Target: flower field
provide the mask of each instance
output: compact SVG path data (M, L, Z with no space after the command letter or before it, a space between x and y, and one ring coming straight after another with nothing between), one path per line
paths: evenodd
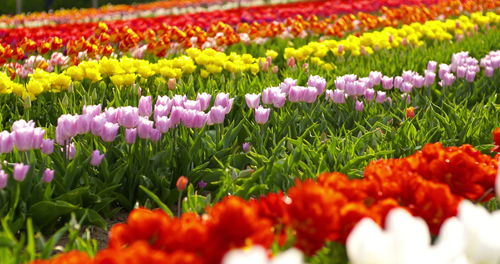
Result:
M143 263L232 264L373 263L500 264L500 2L495 0L385 0L245 1L182 0L75 10L0 16L0 263L90 263L94 264Z

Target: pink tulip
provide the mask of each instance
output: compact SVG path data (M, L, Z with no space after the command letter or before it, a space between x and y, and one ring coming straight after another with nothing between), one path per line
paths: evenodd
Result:
M187 99L188 98L184 95L175 95L172 100L173 107L174 106L183 106L184 103Z
M180 123L184 110L184 108L178 106L174 106L173 108L172 106L172 110L170 115L170 119L173 126L175 126Z
M25 120L21 119L14 122L12 126L12 131L15 131L21 128L29 127L34 128L35 128L35 124L33 120L31 120L27 122Z
M44 170L42 180L43 181L46 183L50 183L53 180L55 171L47 168L47 169Z
M265 108L264 108L261 106L259 106L259 107L255 109L255 120L257 124L264 124L268 121L271 109Z
M326 85L327 84L325 79L319 76L315 75L311 75L308 80L307 85L311 87L315 87L317 89L318 93L318 95L323 93L325 91Z
M154 122L147 119L148 118L141 117L139 121L139 123L137 127L137 130L139 138L146 139L150 139L150 132L153 128L154 124Z
M366 89L366 90L364 94L365 99L368 101L372 101L375 97L375 90L373 89Z
M110 107L106 109L104 113L107 121L113 123L119 123L118 118L119 120L120 110L122 108L115 109L117 108Z
M381 82L382 78L382 74L381 72L373 71L371 73L370 71L369 77L371 80L374 86L375 85L379 85Z
M252 109L253 109L257 108L260 104L260 94L246 94L245 96L245 100L248 107Z
M274 107L279 108L283 107L286 101L286 94L284 93L279 92L273 95L273 97L272 102Z
M90 128L90 124L93 118L89 115L76 115L77 121L77 126L76 130L77 134L85 134L89 132Z
M24 127L18 129L12 133L14 137L14 140L16 148L20 151L27 151L31 149L32 147L32 142L34 134L34 128L30 127Z
M199 101L193 100L186 100L183 105L184 108L187 109L195 110L200 111L201 109L201 105Z
M82 114L85 115L89 116L92 118L100 114L102 110L102 108L101 104L97 105L84 105L83 108Z
M217 124L221 124L224 123L224 119L226 114L225 109L221 106L213 106L210 110L208 114L208 119L207 121L209 125Z
M119 126L120 125L109 122L106 122L101 133L101 137L104 142L113 142L118 134Z
M392 89L394 85L393 86L393 82L394 78L393 77L383 76L381 80L383 89L388 90Z
M201 111L205 111L210 106L211 98L212 100L212 95L205 93L200 93L202 94L197 94L197 98L196 99L200 104L200 109Z
M14 138L11 133L10 133L7 131L2 131L0 134L0 153L8 153L12 151L14 144Z
M334 81L336 89L340 90L344 90L346 85L346 81L344 77L340 76L342 77L337 77L335 81Z
M169 106L161 105L156 105L154 109L154 119L156 120L161 117L165 117L169 115L170 111L171 110Z
M152 112L152 97L150 96L142 96L139 101L138 108L138 112L140 116L144 116L148 117L151 116Z
M135 128L127 128L125 131L125 140L127 144L134 144L136 140L137 136L137 129Z
M467 71L465 77L466 81L470 82L474 82L475 76L476 76L476 72L472 71Z
M100 136L104 126L107 121L106 116L104 113L94 116L90 123L90 129L91 133L95 136Z
M54 140L50 139L43 139L41 146L41 150L43 154L49 155L53 153L54 149Z
M20 182L24 180L28 172L30 167L29 165L25 165L20 163L15 163L17 164L14 164L13 178L17 181Z
M162 133L166 133L171 127L171 123L170 119L166 116L162 116L157 119L155 125L156 129L157 129Z
M174 90L176 85L176 79L174 78L170 78L168 82L168 89L170 90Z
M100 153L100 151L98 150L94 150L92 153L90 161L90 165L95 166L99 166L104 158L105 155Z
M489 66L485 68L485 76L489 77L493 77L494 73L494 69L493 67L489 67Z
M243 152L247 153L251 150L250 149L251 146L249 142L244 142L242 146Z
M364 107L364 103L361 101L356 101L355 106L355 110L359 112L362 111L363 111Z
M69 145L66 145L67 155L67 159L72 160L76 155L76 149L74 143L70 143Z
M162 133L157 129L153 129L155 128L151 129L149 133L150 133L150 138L152 142L157 142L161 139Z
M6 187L8 182L8 174L6 174L4 170L0 170L0 189L2 189Z
M341 104L345 103L346 96L344 91L343 90L335 89L332 94L331 98L333 102L337 104Z
M377 94L376 98L376 102L381 104L385 102L386 100L386 93L381 91L378 91Z
M156 101L155 106L161 105L168 106L171 108L173 102L172 101L168 96L158 96L157 100Z
M118 120L117 120L120 125L125 127L128 128L133 128L137 126L139 122L139 110L137 107L125 106L127 107L123 107L119 108L118 113Z
M281 92L286 93L288 94L291 87L298 85L297 84L297 80L290 78L286 78L279 86L281 90Z

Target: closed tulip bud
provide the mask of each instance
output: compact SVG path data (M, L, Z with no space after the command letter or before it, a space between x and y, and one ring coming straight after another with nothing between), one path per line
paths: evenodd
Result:
M66 158L70 160L74 159L74 158L76 155L76 149L74 143L70 143L70 144L65 146L67 152L66 157Z
M104 158L105 155L103 154L101 154L99 150L94 150L92 153L90 161L90 164L93 166L99 166Z
M123 107L119 108L118 116L118 120L117 120L120 125L125 127L128 128L133 128L137 126L139 122L139 110L137 107L125 106L127 107Z
M386 93L381 91L378 91L377 94L376 98L376 102L381 104L385 102L386 100Z
M261 106L259 106L259 107L255 109L255 120L257 124L264 124L268 121L271 109L265 108L264 108Z
M277 108L279 108L283 107L286 101L286 94L280 92L273 95L273 106Z
M212 95L205 93L200 93L202 94L198 94L196 99L199 103L200 105L200 109L201 111L205 111L210 106L211 98L212 100Z
M225 113L228 114L231 110L234 102L234 98L232 98L230 99L229 100L227 105L224 109Z
M187 177L183 176L179 177L176 183L176 188L180 191L184 191L187 187L188 181Z
M414 76L413 83L413 85L417 88L422 88L424 86L425 82L425 78L423 76L417 75L419 76Z
M195 100L186 100L183 105L184 108L187 109L195 110L199 111L201 110L201 106L199 101Z
M28 172L30 167L29 165L25 165L20 163L15 163L17 164L14 164L13 178L17 181L20 182L24 180Z
M127 144L134 144L136 140L137 136L137 129L135 128L129 128L125 130L125 140Z
M359 112L362 111L363 111L364 107L364 103L361 101L356 101L355 106L355 110Z
M410 94L405 93L404 92L401 96L402 101L406 101L406 104L409 104L411 102L411 98Z
M4 170L0 170L0 189L2 189L6 187L8 182L8 174L6 174Z
M279 67L275 65L275 66L272 67L272 72L276 74L277 73L279 72Z
M168 89L170 90L174 90L176 85L176 79L174 78L170 78L168 81Z
M440 64L439 67L438 75L440 79L444 79L445 74L450 73L451 69L449 65L445 64Z
M230 97L229 99L229 94L225 93L218 93L215 99L214 106L221 106L225 108L229 103Z
M150 96L142 96L139 101L138 110L139 115L148 117L151 116L152 112L152 97Z
M90 124L92 120L92 117L87 115L76 115L77 119L77 134L85 134L89 132L90 128Z
M45 169L43 173L42 180L43 181L46 183L50 183L53 180L55 171L51 169L47 169L49 168Z
M195 116L193 122L193 127L196 128L202 128L207 122L208 118L208 114L207 114L204 112L200 111L196 111Z
M242 146L243 152L247 153L251 150L250 149L251 146L249 142L244 142Z
M2 131L0 134L0 153L8 153L12 151L14 144L14 138L12 134L7 131Z
M296 65L296 61L294 57L290 57L287 61L287 65L292 68L294 68Z
M383 76L381 80L383 89L388 90L392 89L394 85L393 84L393 79L394 79L393 77Z
M344 46L342 45L338 45L337 50L338 53L341 54L342 54L342 53L344 50Z
M113 142L115 139L117 135L119 129L119 125L114 123L106 122L103 128L100 136L104 142Z
M335 89L333 92L332 97L331 97L333 102L337 104L341 104L345 103L346 96L343 90Z
M102 108L101 104L97 105L84 105L83 108L82 114L85 115L89 116L92 118L100 114L102 110Z
M405 82L409 82L411 83L415 74L414 72L410 71L404 71L402 75L403 81Z
M104 126L107 121L105 114L99 114L92 119L90 123L90 129L91 133L95 136L100 136L102 132Z
M208 119L207 121L209 125L217 124L221 124L224 123L224 119L226 114L224 107L220 106L215 106L213 107L212 107L208 114Z
M149 120L146 118L141 117L139 123L137 127L137 130L139 138L146 139L150 139L150 132L153 128L154 124L154 122Z
M54 140L50 139L43 139L41 146L41 150L43 154L49 155L53 153L54 149Z
M371 73L370 71L369 77L373 84L374 85L379 85L381 82L382 78L382 74L381 72L373 71Z
M375 97L375 90L373 89L366 89L365 93L364 94L365 99L368 101L370 101L374 99Z
M292 102L299 102L302 100L304 92L304 87L298 86L292 86L289 90L288 95L289 101Z
M16 148L20 151L27 151L31 149L32 147L32 142L34 134L34 128L30 127L23 127L25 128L20 128L13 132L14 140Z
M253 109L257 108L260 104L260 94L246 94L245 96L245 100L248 107L252 109Z
M262 103L265 104L271 104L272 102L273 90L272 88L267 88L262 91Z

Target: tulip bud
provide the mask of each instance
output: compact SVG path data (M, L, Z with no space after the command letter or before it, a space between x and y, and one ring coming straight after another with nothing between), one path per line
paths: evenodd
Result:
M272 72L276 74L277 72L278 74L279 68L279 67L275 65L275 66L272 67Z
M142 96L139 101L138 110L139 115L142 116L149 117L152 113L152 97L150 96Z
M200 180L199 184L198 182L198 186L200 189L204 189L207 185L207 183L202 180Z
M20 182L24 180L28 172L30 167L29 165L25 165L20 163L15 163L17 164L14 164L13 178L17 181Z
M244 142L242 146L243 152L247 153L251 150L250 149L251 146L249 142Z
M176 183L176 188L180 191L184 191L186 189L188 182L188 181L187 177L183 176L182 176L180 177L179 177Z
M170 78L168 81L168 89L170 90L174 90L176 85L176 79L174 78Z
M137 134L137 129L135 128L127 128L125 131L125 140L127 144L134 144L136 140Z
M406 110L406 118L413 118L415 115L415 108L413 107L408 107Z
M362 111L363 111L364 107L364 103L361 101L356 101L355 106L355 110L359 112Z
M12 151L14 144L14 138L11 133L10 133L7 131L4 131L0 132L0 153L8 153Z
M48 168L44 171L43 175L42 180L43 181L47 183L49 183L53 180L54 176L54 170L49 169Z

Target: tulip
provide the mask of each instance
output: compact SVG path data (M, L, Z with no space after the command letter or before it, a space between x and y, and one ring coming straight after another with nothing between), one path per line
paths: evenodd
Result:
M70 144L65 146L67 151L67 159L72 160L76 155L76 149L74 143L72 143Z
M13 135L16 148L20 151L27 151L31 149L32 148L32 144L34 133L34 128L30 127L22 127L24 128L19 128L12 133Z
M165 116L164 116L157 118L155 125L156 129L157 129L162 133L166 133L171 127L171 122L169 118Z
M445 74L450 73L451 70L449 65L445 64L440 64L439 67L438 75L440 79L443 79L445 75Z
M402 76L404 82L409 82L411 83L415 74L415 72L411 71L404 71L402 75Z
M77 133L77 122L78 120L76 116L65 114L67 115L63 115L58 118L58 123L56 129L56 140L60 145L64 145L64 142L75 136Z
M155 104L155 106L161 105L166 106L170 106L171 109L172 102L173 103L171 99L167 96L158 96L157 100Z
M303 101L309 103L314 103L316 100L319 93L318 92L317 88L313 87L305 87L303 90Z
M290 78L285 78L284 80L279 86L281 90L281 92L289 94L288 93L289 91L292 86L296 86L297 84L297 80Z
M255 120L257 124L264 124L268 121L271 109L265 108L264 108L261 106L259 106L259 107L255 109Z
M173 106L183 106L183 104L187 99L188 98L184 95L176 95L172 98L172 102Z
M152 97L150 96L141 96L138 107L138 112L140 116L144 116L149 117L152 113Z
M394 88L399 89L401 89L403 82L404 82L403 77L399 76L395 76L397 77L394 77Z
M176 80L175 78L171 78L168 80L168 84L167 85L169 90L174 90L176 85Z
M418 75L419 76L414 76L413 83L413 85L417 88L422 88L424 86L425 82L425 77Z
M371 89L366 89L365 93L364 94L365 99L368 101L370 101L374 99L375 97L375 90L370 88Z
M172 109L170 116L170 119L173 126L175 126L180 123L183 113L185 109L181 107L177 106L173 106Z
M205 181L201 180L200 180L198 184L198 186L200 189L204 189L207 185L207 183Z
M315 87L317 89L318 93L318 95L323 93L325 91L326 85L327 84L325 79L319 76L315 75L311 75L308 80L307 85L311 87Z
M272 67L272 72L276 74L277 72L278 74L279 68L279 67L275 65L275 66Z
M279 92L273 95L273 97L272 102L274 107L279 108L283 107L286 101L286 94L284 93Z
M136 140L137 134L137 129L135 128L127 128L125 131L125 140L127 144L134 144Z
M20 163L15 163L17 164L14 164L13 178L17 181L20 182L24 180L28 172L30 167L29 165L25 165Z
M16 121L12 124L12 131L15 131L19 129L29 127L34 129L35 128L35 124L33 120L31 120L27 122L25 120L21 119Z
M186 189L188 182L188 181L187 177L183 176L182 176L180 177L179 177L176 183L176 188L180 191L184 191Z
M386 100L386 93L381 91L378 91L377 94L376 98L376 102L381 104L385 102Z
M156 120L161 117L165 117L169 115L171 108L169 106L161 105L156 105L154 109L154 119Z
M153 129L155 128L151 129L149 133L150 133L150 138L152 142L157 142L161 139L162 133L157 129Z
M212 95L205 93L201 93L203 94L198 94L196 99L200 104L201 108L200 109L201 111L205 111L210 105L211 100L212 96Z
M95 136L100 136L103 129L105 123L107 122L105 114L100 114L94 117L93 118L90 123L90 129L91 133Z
M245 96L245 100L248 107L252 109L253 109L257 108L260 104L260 94L246 94Z
M119 125L110 122L106 122L102 130L101 137L104 142L113 142L115 139L117 135L119 129Z
M496 190L496 194L497 200L499 200L500 202L500 158L498 161L498 170L496 178L495 188Z
M139 138L146 139L150 139L150 132L153 128L154 124L154 122L147 119L148 118L140 117L139 123L137 127L137 133L139 137Z
M242 146L243 152L247 153L251 150L250 149L251 146L249 142L244 142Z
M460 78L465 78L466 73L467 69L465 66L458 66L457 69L457 77Z
M476 72L472 71L468 71L467 70L466 75L465 77L466 81L470 82L474 82L475 76L476 76Z
M292 68L296 66L296 61L294 57L290 57L287 61L287 65Z
M411 92L413 88L413 84L409 82L403 82L403 83L400 88L401 92L405 93L409 93Z
M485 76L489 77L493 77L494 73L494 68L488 66L488 67L485 68Z
M333 90L333 93L331 98L333 102L337 104L341 104L345 103L346 96L343 90L342 90L337 89Z
M119 120L119 115L121 114L121 110L120 110L122 107L118 109L111 107L110 107L106 109L104 113L107 121L113 123L119 123L118 118Z
M53 180L55 171L47 168L47 169L44 170L42 180L43 181L46 183L50 183Z
M224 119L226 114L225 109L221 106L213 106L209 112L208 115L208 119L207 121L209 125L217 124L221 124L224 123Z
M100 114L102 110L102 108L101 104L97 105L84 105L83 108L82 114L85 115L89 116L92 118Z
M388 90L392 89L394 85L393 84L393 79L395 78L391 77L384 76L381 80L383 89Z
M424 79L425 77L424 84L425 86L429 86L433 84L435 80L436 74L433 72L427 71L426 69L425 74L425 75Z
M292 102L299 102L302 100L304 92L304 87L298 86L292 86L289 90L288 95L289 101Z
M50 139L43 139L41 146L41 150L43 154L49 155L53 153L54 149L54 140Z
M297 249L293 248L287 250L283 252L278 254L271 259L269 259L267 250L260 246L255 246L249 249L234 249L228 252L224 257L221 264L304 264L304 258L302 252Z
M7 131L4 131L0 132L0 153L8 153L12 151L14 144L14 138L11 133L10 133Z
M346 81L344 77L340 76L341 77L337 77L335 81L334 81L336 89L340 90L344 90L345 89Z
M137 126L139 122L139 110L137 107L125 106L127 107L123 107L119 108L118 116L118 120L117 120L120 125L125 127L128 128L133 128Z
M99 150L94 150L92 153L90 161L90 164L93 166L99 166L104 158L105 155L103 154L101 154Z
M355 106L355 110L359 112L362 111L363 111L364 107L364 103L361 101L356 101Z
M415 108L413 107L408 107L406 110L406 118L413 118L415 115Z
M0 189L2 189L6 187L8 182L8 174L6 174L4 170L0 170Z
M183 107L186 109L188 109L200 111L201 109L201 105L199 101L193 100L187 100L183 103Z

